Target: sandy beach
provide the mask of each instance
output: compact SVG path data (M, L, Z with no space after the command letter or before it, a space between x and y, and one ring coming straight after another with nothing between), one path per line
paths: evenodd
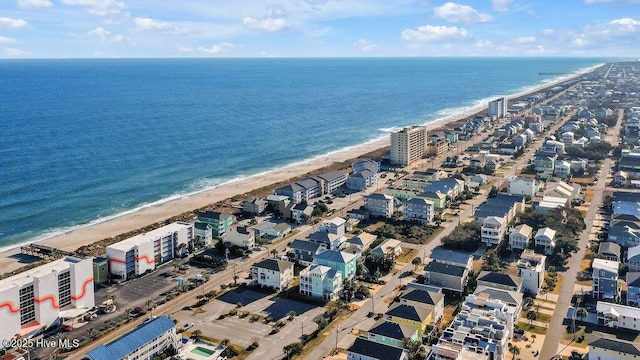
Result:
M209 205L254 190L306 174L336 162L344 162L390 145L389 136L380 139L315 158L306 162L299 163L230 183L208 190L193 194L189 196L159 204L155 206L143 208L137 211L95 224L73 230L38 242L38 243L51 246L68 251L73 251L82 246L138 229L183 213ZM0 268L3 273L12 272L33 261L33 258L21 256L19 247L0 253ZM429 130L441 128L445 125L468 117L485 110L486 106L481 106L425 124ZM581 74L576 75L538 86L523 93L510 96L514 98L524 96L566 81Z

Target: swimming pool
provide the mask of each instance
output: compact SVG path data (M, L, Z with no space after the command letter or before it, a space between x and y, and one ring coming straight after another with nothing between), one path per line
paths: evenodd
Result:
M202 347L198 346L191 350L191 353L204 357L208 357L212 356L215 352L216 351L212 350Z

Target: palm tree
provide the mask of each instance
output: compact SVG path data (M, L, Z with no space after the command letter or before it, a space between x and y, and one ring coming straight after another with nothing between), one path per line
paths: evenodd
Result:
M191 337L196 339L200 339L201 334L202 336L202 331L198 329L194 330L191 334Z
M412 261L412 265L414 265L416 270L417 270L418 267L422 262L420 258L421 257L415 257Z
M520 353L520 350L518 346L512 345L510 342L508 350L513 354L513 360L515 360L517 355L521 354Z
M529 321L530 326L531 325L533 320L536 320L537 318L537 313L534 311L528 311L526 315L526 316Z
M535 333L532 333L531 336L531 344L533 344L534 343L537 336Z

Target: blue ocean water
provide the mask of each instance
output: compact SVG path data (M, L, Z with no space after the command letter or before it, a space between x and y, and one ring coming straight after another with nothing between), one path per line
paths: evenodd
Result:
M384 135L393 127L425 123L486 101L490 97L517 93L527 88L552 80L555 75L542 76L538 73L569 73L601 63L607 59L575 58L359 58L355 59L129 59L85 60L0 60L0 247L46 236L158 201L211 187L229 181L361 143Z

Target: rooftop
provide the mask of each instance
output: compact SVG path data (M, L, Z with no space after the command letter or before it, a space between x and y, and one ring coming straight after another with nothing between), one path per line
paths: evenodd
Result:
M426 271L451 275L461 277L465 274L466 267L460 266L441 263L441 262L432 261L426 266L425 271Z
M374 334L398 340L402 340L405 338L410 338L418 331L417 327L410 326L408 325L395 323L393 322L380 319L367 331L371 334Z
M87 356L93 360L109 360L126 358L129 354L174 328L177 325L167 316L162 316L141 325L134 330L107 345L103 345L89 352Z
M290 262L281 260L271 259L266 259L254 264L253 267L276 271L281 272L285 271L290 268L293 268L294 264Z
M430 258L438 262L447 262L451 263L460 264L466 267L466 266L473 256L471 254L463 252L459 252L447 249L440 247L436 247L431 253Z
M108 248L116 249L124 251L127 251L139 243L164 237L186 228L190 228L193 224L182 222L175 222L170 224L169 224L145 233L139 234L108 246ZM212 218L214 217L204 214L215 214L211 212L207 212L197 216L200 217ZM230 215L224 214L230 216Z
M482 271L476 280L489 283L502 285L512 287L519 287L522 283L522 279L516 276L511 275L503 273L486 271Z
M375 359L394 360L402 358L405 351L404 349L388 345L378 343L361 338L356 338L354 344L347 349L347 352L361 355Z
M351 254L339 251L333 250L327 250L315 255L314 254L314 259L318 260L322 260L330 262L343 263L348 263L356 258L355 254Z

